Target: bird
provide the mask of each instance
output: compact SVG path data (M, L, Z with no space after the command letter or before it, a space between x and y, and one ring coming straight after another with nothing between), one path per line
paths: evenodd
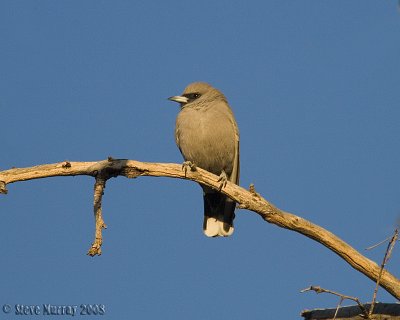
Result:
M192 168L199 167L221 177L222 185L228 181L238 184L240 168L239 157L239 130L233 113L224 94L206 82L195 82L187 85L182 94L170 97L167 99L180 103L180 110L176 118L175 135L175 141L184 159L185 170L188 165ZM209 237L226 237L231 235L234 231L233 221L235 217L235 210L236 204L233 200L216 190L200 184L203 190L204 210L203 233Z

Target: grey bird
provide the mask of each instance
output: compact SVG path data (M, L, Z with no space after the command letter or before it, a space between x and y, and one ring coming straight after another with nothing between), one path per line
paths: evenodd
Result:
M223 93L204 82L195 82L187 86L181 95L171 97L168 99L179 103L181 109L176 120L175 137L177 145L185 161L183 165L197 166L219 176L222 181L230 181L238 185L239 179L239 130L232 111ZM207 237L230 236L234 230L233 222L234 218L235 202L228 197L211 188L201 185L203 190L204 206L204 216L203 231Z

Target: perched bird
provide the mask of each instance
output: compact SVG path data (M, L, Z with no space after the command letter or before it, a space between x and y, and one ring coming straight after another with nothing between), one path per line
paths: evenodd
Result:
M238 185L239 179L239 134L238 127L233 114L223 93L204 82L195 82L186 87L182 95L169 97L168 99L179 103L181 109L176 120L175 139L185 161L184 165L197 166L219 176L222 181L230 181ZM228 197L211 188L202 185L204 200L204 217L203 230L206 236L212 237L221 236L230 236L234 230L233 223L235 206L235 202Z

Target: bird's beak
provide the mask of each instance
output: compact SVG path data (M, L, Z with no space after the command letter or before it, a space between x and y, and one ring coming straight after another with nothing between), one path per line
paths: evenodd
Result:
M168 100L174 101L179 103L184 104L188 103L189 99L187 97L181 96L171 96L173 97L169 97Z

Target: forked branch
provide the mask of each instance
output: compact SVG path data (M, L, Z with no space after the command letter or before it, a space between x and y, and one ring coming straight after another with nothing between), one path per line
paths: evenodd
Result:
M317 294L324 293L328 293L339 297L340 299L335 312L333 319L336 319L336 317L343 301L347 299L347 300L351 300L357 303L357 304L360 309L362 317L366 319L371 319L372 317L372 311L370 314L369 312L365 306L360 301L357 297L354 297L346 295L330 290L322 288L318 286L311 286L300 291L302 292L313 291L317 293Z
M380 285L396 298L400 300L400 280L384 269L380 276L381 268L375 262L371 261L338 237L323 228L297 216L279 209L266 200L253 190L249 191L228 181L228 184L220 191L237 202L240 208L255 212L268 222L299 233L320 243L338 255L354 268L368 277L375 282L380 278ZM0 172L0 193L5 193L7 185L15 182L57 176L67 176L86 175L95 177L106 172L108 177L113 176L124 176L128 178L134 178L142 176L168 177L192 180L218 190L220 186L219 177L199 168L194 171L183 172L180 164L157 163L141 162L133 160L119 160L110 159L99 162L64 162L37 166L33 167L12 169ZM94 246L102 243L95 240ZM104 224L101 217L99 225Z

